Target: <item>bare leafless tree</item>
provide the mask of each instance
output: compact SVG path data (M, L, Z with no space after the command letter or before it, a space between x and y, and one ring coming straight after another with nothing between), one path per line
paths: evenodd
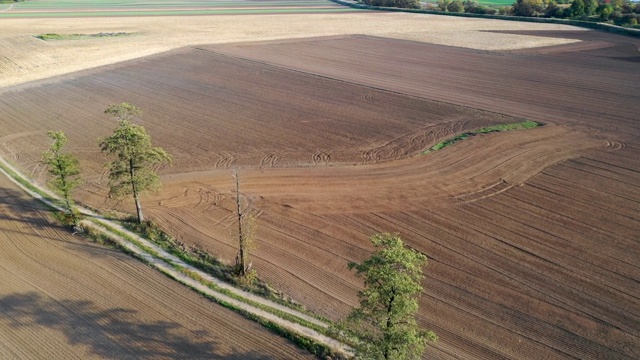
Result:
M246 196L240 192L240 181L238 172L234 169L233 174L235 185L236 212L238 229L237 238L238 236L238 252L235 260L237 274L242 277L246 277L251 271L252 264L249 260L249 255L251 251L255 249L255 222L257 215L253 206L253 198Z

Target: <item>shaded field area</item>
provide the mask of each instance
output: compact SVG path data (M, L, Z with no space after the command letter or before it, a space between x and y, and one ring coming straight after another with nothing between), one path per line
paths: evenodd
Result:
M57 1L47 0L37 0L15 3L0 10L0 18L59 17L69 17L154 16L236 14L262 14L295 13L342 12L355 10L348 7L341 6L327 0L234 1L188 1L171 0L151 1L100 1L90 2L78 0Z
M427 349L426 359L501 358L634 359L640 357L640 266L640 164L637 114L638 74L632 60L638 45L625 37L576 32L582 43L520 52L488 52L362 36L188 48L50 82L3 90L0 100L0 128L10 135L0 138L1 154L44 182L38 160L46 145L45 131L52 128L68 131L71 150L80 156L90 176L80 199L96 207L131 209L105 200L105 183L94 138L108 134L114 125L99 112L112 102L129 101L147 110L143 122L157 143L175 155L175 167L163 169L164 191L144 199L150 217L187 244L200 247L230 263L235 255L231 168L238 167L242 193L253 195L258 216L258 247L253 256L254 268L270 283L304 305L333 319L348 313L362 284L345 268L348 261L362 261L371 251L367 238L377 232L399 232L409 245L430 257L419 316L420 324L437 332L441 341ZM447 137L490 124L520 121L525 117L544 122L545 126L531 130L479 135L426 156L419 152Z
M287 341L233 312L211 302L119 251L90 243L53 224L50 216L40 203L30 198L2 176L0 183L0 266L3 277L0 287L0 353L6 359L97 358L172 359L179 358L236 359L289 359L312 358Z

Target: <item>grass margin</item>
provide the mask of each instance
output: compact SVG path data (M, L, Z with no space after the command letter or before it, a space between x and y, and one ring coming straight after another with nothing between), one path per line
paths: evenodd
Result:
M515 130L521 130L530 129L542 126L544 125L542 123L530 120L517 123L500 124L481 128L460 134L448 139L442 141L434 145L421 153L424 155L437 151L454 144L460 141L465 140L476 135L497 132L503 132Z

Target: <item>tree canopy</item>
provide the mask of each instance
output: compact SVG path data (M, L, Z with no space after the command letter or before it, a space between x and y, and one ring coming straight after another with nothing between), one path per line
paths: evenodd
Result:
M418 309L418 296L422 290L423 268L427 261L426 256L406 247L398 235L384 233L375 235L370 239L377 251L373 253L371 257L360 264L350 263L348 268L356 270L356 274L364 279L364 290L359 292L360 307L355 309L337 328L348 338L354 340L357 358L371 360L409 360L420 359L428 340L436 341L437 337L433 332L420 329L414 317Z
M115 155L115 159L108 164L110 196L119 197L127 195L133 195L136 207L138 222L141 223L144 219L139 197L140 193L144 191L157 191L160 187L160 182L155 170L157 166L170 163L171 158L164 149L152 146L150 136L142 125L133 124L132 120L142 115L141 109L127 103L110 105L104 112L112 115L118 120L117 127L112 135L98 140L101 151L109 155Z
M44 153L42 162L47 166L49 173L52 177L49 183L55 192L62 196L65 201L67 210L75 222L75 216L72 207L71 193L81 182L78 176L80 172L79 160L72 154L63 152L63 148L66 144L68 140L65 133L61 131L48 131L47 136L53 140L53 142L48 151Z

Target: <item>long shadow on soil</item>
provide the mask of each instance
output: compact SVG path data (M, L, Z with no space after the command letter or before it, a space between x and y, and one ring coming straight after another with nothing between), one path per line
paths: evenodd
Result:
M104 310L97 308L91 301L73 300L53 300L33 292L8 295L0 298L0 313L10 326L17 328L26 327L46 327L64 334L70 344L75 345L88 346L93 354L104 358L121 359L158 359L162 358L181 359L272 359L266 355L255 352L234 352L227 354L216 353L216 344L211 339L207 331L194 332L192 337L177 333L181 325L164 321L141 323L136 319L136 310L117 308Z
M0 185L0 233L32 234L40 238L65 244L65 246L81 250L88 255L95 256L105 256L107 252L115 251L88 241L68 241L64 235L56 236L51 236L57 232L72 234L70 229L63 226L52 218L53 210L38 200L31 197L20 190L7 187ZM19 226L14 225L19 222Z
M10 188L0 185L0 220L15 221L27 224L30 228L40 230L51 228L64 229L61 225L56 224L50 219L44 215L51 210L38 200L32 198L20 190ZM0 231L5 230L0 226Z

